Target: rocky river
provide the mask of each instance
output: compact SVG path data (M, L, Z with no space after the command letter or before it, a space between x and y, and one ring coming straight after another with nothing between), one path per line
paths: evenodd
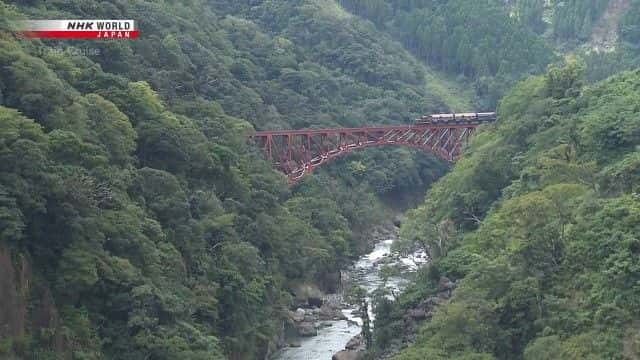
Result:
M363 343L358 335L361 331L362 320L356 308L345 303L338 294L326 298L322 306L314 308L301 308L291 313L291 317L296 326L297 332L292 336L288 336L284 341L286 347L279 351L272 359L276 360L315 360L346 359L356 359L355 353L363 348ZM391 247L397 236L397 232L386 232L377 242L371 252L360 257L343 275L344 287L360 286L367 290L369 295L380 286L384 284L388 290L395 292L401 291L408 281L408 277L427 261L426 255L422 252L417 252L406 257L399 257L391 253ZM380 271L383 265L398 268L401 275L387 277L386 285ZM376 319L369 306L371 320Z

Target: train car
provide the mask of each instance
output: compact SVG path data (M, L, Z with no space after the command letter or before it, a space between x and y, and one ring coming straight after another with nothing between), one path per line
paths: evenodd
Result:
M460 113L438 114L425 115L420 118L415 120L415 124L457 124L473 122L474 123L478 123L493 120L497 117L495 112L482 112L480 113Z
M483 118L495 118L497 114L495 113L497 112L479 112L481 113L477 113L478 117Z
M464 123L473 121L477 120L477 113L457 113L452 115L454 115L454 122L457 123Z
M432 123L447 123L455 119L455 114L434 114L429 116Z

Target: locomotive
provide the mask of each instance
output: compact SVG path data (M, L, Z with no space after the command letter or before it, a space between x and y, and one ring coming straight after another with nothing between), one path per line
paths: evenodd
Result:
M473 123L490 122L496 119L496 112L480 112L478 113L460 113L438 114L425 115L420 118L415 120L415 124L446 124L469 123Z

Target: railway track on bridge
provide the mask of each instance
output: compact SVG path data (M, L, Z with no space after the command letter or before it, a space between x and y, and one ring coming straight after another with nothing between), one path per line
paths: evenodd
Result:
M293 186L304 177L320 166L336 158L357 150L369 147L391 145L407 146L431 153L446 161L454 161L459 157L462 148L480 125L495 121L496 113L484 113L436 114L424 116L416 120L414 124L402 125L348 128L280 130L259 131L249 136L264 153L273 166L287 175L289 186Z

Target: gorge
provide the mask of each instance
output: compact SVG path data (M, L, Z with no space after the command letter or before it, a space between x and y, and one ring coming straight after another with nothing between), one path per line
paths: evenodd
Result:
M250 359L330 358L363 329L368 348L356 355L374 359L635 359L640 352L639 320L640 128L640 1L503 0L246 0L114 0L0 0L0 359ZM479 126L468 144L455 149L455 165L405 147L367 148L336 159L290 184L245 137L257 131L406 127L425 114L496 110L497 121ZM69 40L26 38L12 31L13 22L32 19L134 19L138 39ZM334 292L341 270L349 273L356 290L344 297L298 301L300 286ZM371 309L371 324L352 327L342 316L359 321L343 303ZM371 232L406 210L398 232L379 238ZM383 262L403 263L407 259L430 259L421 268L375 265L390 245ZM303 339L284 337L288 322L307 333L319 335ZM589 42L606 28L606 51L597 51Z

